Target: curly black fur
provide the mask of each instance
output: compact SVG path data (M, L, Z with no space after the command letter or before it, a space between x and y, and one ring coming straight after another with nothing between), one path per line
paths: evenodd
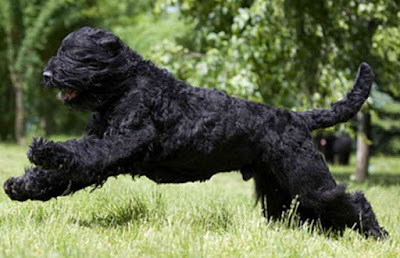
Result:
M93 115L87 126L86 135L83 139L74 139L63 142L55 142L38 138L33 140L28 152L28 159L38 167L28 169L22 177L8 179L3 187L12 200L47 200L53 197L69 194L91 185L102 185L108 177L123 174L148 177L158 183L178 183L207 180L218 172L237 170L241 171L245 180L254 177L258 199L266 209L268 218L279 218L294 197L299 196L299 213L302 219L319 219L324 227L339 230L354 226L362 233L380 238L386 236L386 231L379 226L370 205L361 193L347 194L344 186L336 184L322 156L314 145L310 131L318 128L327 127L347 120L355 114L368 96L373 78L372 69L365 63L360 65L354 88L348 93L345 99L333 104L331 110L316 110L298 113L232 97L220 91L193 87L177 79L166 70L156 67L151 61L147 61L123 44L118 37L104 30L85 27L68 35L62 43L57 55L50 60L43 73L45 86L62 90L61 99L72 109L93 111Z

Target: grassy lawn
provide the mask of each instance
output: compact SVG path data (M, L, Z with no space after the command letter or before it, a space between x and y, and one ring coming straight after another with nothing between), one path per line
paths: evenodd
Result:
M400 158L388 157L375 157L371 160L372 172L369 182L362 184L350 183L350 190L362 189L370 201L380 222L390 232L390 237L385 241L377 241L363 238L351 230L346 230L344 237L332 238L311 230L307 226L297 227L289 227L284 223L267 223L260 214L260 208L254 205L253 182L243 182L239 173L229 173L217 175L205 183L190 183L178 185L157 185L144 177L133 181L128 175L110 179L102 188L90 193L90 189L79 192L73 195L42 203L29 201L21 203L11 201L1 189L0 194L0 256L7 257L45 256L50 257L107 257L111 256L126 257L138 256L165 257L230 257L234 256L265 257L299 256L306 257L400 257ZM4 182L8 177L22 175L24 167L29 166L25 153L28 149L0 143L0 181ZM348 181L355 165L346 167L332 167L336 179Z

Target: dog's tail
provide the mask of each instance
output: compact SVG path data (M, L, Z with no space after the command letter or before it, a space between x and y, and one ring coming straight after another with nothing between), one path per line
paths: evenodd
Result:
M326 109L312 110L304 112L298 113L302 116L307 120L310 130L330 127L339 123L345 122L354 116L359 111L361 107L368 97L370 92L374 76L372 68L366 63L361 63L358 69L358 73L353 87L347 94L345 98L331 105L331 109Z

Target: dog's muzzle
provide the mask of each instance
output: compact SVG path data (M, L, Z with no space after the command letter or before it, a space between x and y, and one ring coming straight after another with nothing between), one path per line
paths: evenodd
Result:
M51 71L44 71L43 74L43 79L46 80L50 80L52 78L53 74Z
M42 75L43 77L42 85L43 83L45 86L49 86L49 84L50 82L53 77L53 73L52 72L47 70L48 71L44 71Z

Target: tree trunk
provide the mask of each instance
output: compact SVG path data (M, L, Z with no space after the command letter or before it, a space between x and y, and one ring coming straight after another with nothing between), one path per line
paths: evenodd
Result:
M362 182L366 180L368 175L369 155L370 149L369 151L370 141L371 143L370 136L370 115L366 114L361 111L357 112L357 141L356 164L356 170L354 180L358 182Z
M23 145L25 144L24 125L24 113L23 94L23 90L22 81L18 79L15 79L13 81L15 92L15 105L16 103L15 110L15 135L17 142L18 145ZM11 76L13 77L15 78L15 76Z
M7 35L7 49L10 78L14 88L15 92L15 136L18 144L21 145L25 144L24 129L24 113L23 90L23 82L24 80L22 75L24 70L24 68L17 66L18 54L22 43L24 28L23 18L23 13L21 5L21 0L8 0L7 3L8 3L6 12L7 14L5 22Z

